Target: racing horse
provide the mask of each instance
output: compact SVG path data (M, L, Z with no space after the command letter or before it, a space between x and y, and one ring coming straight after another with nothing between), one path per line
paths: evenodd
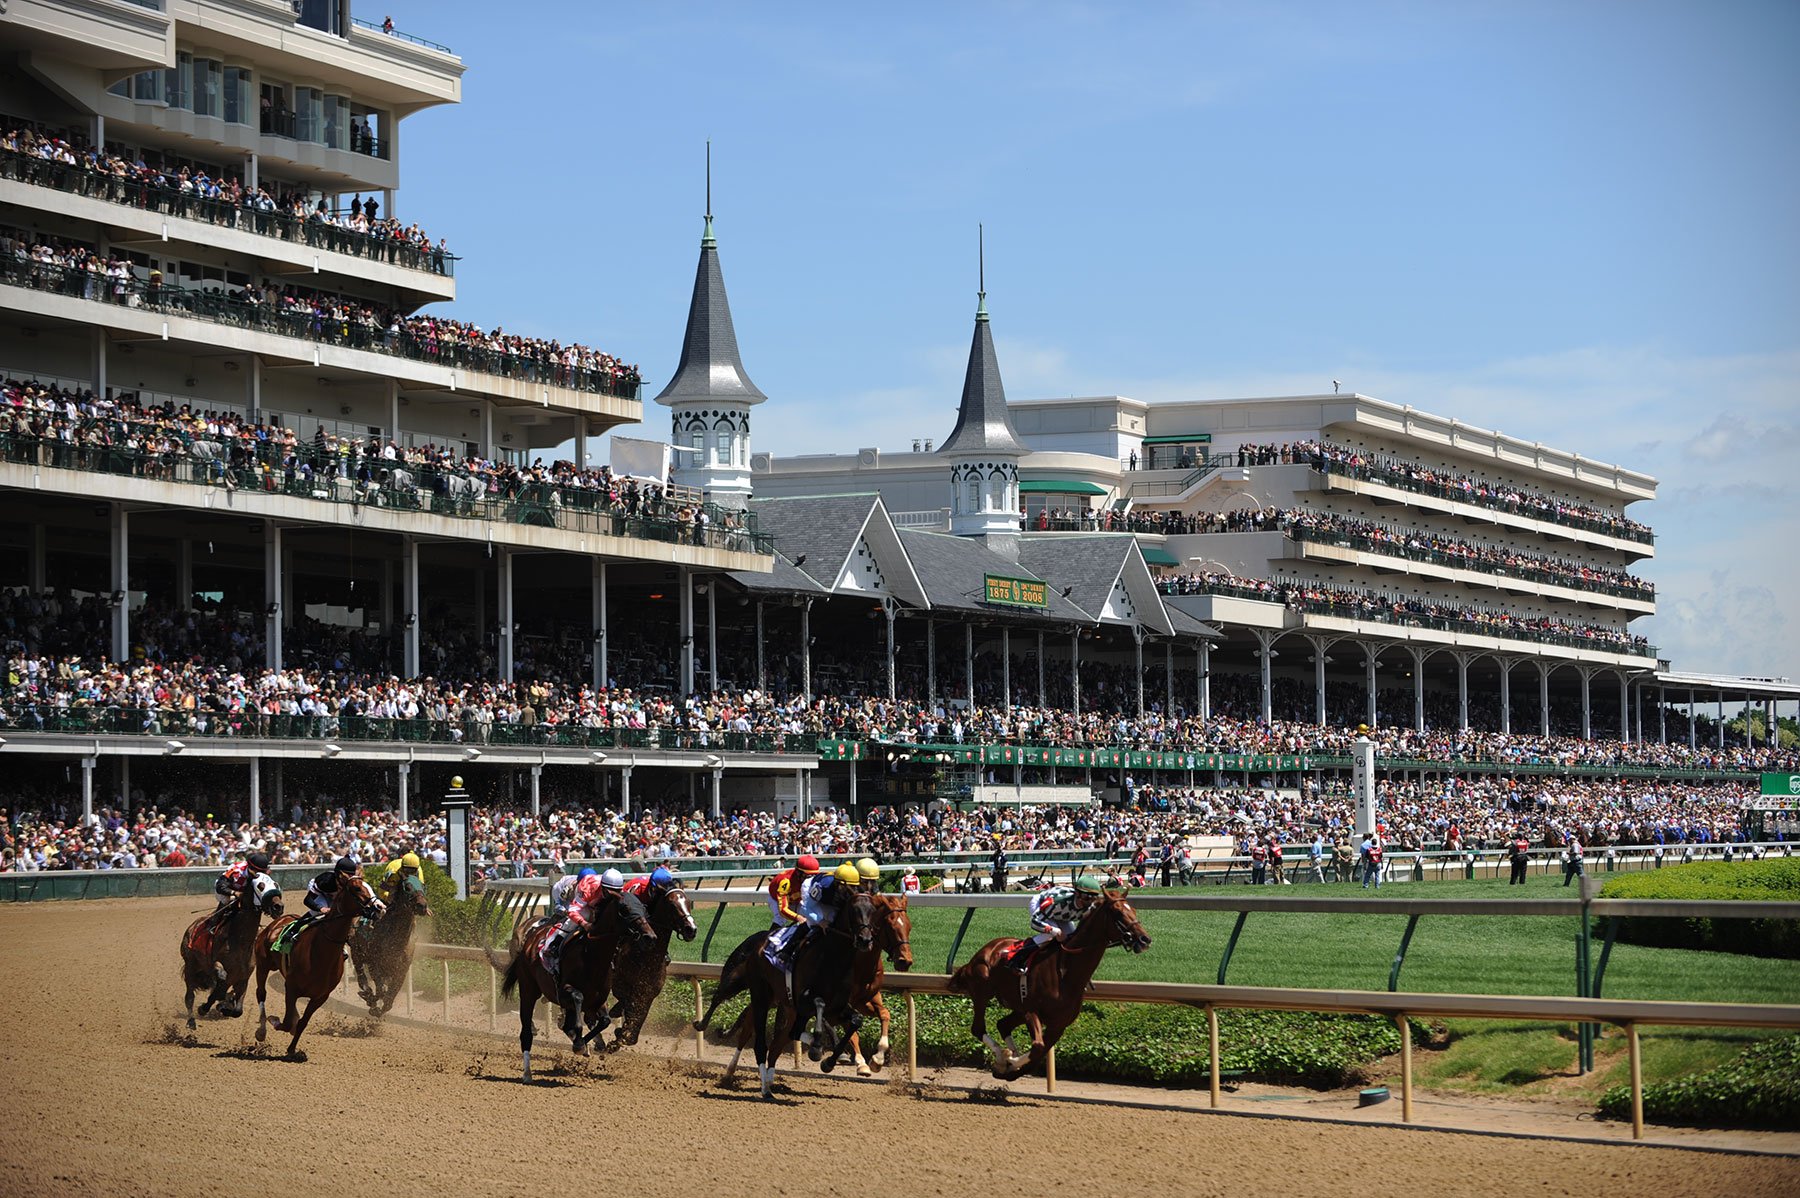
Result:
M431 915L423 882L419 877L409 875L404 877L385 913L372 923L365 923L350 941L351 957L360 995L374 1017L379 1017L391 1010L403 986L413 959L413 933L416 916Z
M869 950L855 954L851 971L852 1004L863 1016L879 1019L880 1035L874 1057L863 1057L858 1033L852 1032L850 1039L851 1058L857 1066L858 1076L866 1077L889 1063L891 1016L882 996L885 956L899 972L908 972L914 963L909 941L911 927L906 895L872 895L875 918L875 941Z
M382 905L361 875L345 875L327 916L300 931L286 953L275 953L272 943L282 930L298 916L285 915L263 928L256 938L254 951L259 1012L256 1040L261 1045L267 1038L266 990L268 973L278 971L283 979L285 1015L274 1023L275 1030L293 1034L286 1054L289 1060L305 1061L306 1054L298 1050L298 1042L315 1010L342 982L346 946L360 917L366 912L382 913ZM306 1000L306 1009L295 1018L301 998Z
M621 939L628 934L651 940L655 934L650 925L626 926L618 902L604 903L588 931L572 936L563 947L559 965L560 976L567 985L569 1002L564 1005L563 1032L570 1038L573 1051L581 1052L604 1031L610 1021L605 1004ZM542 960L542 945L558 926L556 922L540 921L515 938L515 948L502 973L502 994L519 993L520 1039L523 1081L531 1082L531 1051L534 1040L533 1014L540 997L561 1002L558 979L552 976ZM489 961L499 966L496 954L489 953Z
M856 954L871 951L874 943L874 906L871 895L858 893L839 906L833 923L812 935L794 951L792 997L782 970L763 954L770 933L756 932L733 951L722 971L721 982L706 1012L692 1026L702 1032L722 1002L740 993L749 993L749 1003L734 1026L741 1055L746 1022L753 1042L763 1098L770 1098L778 1047L798 1038L808 1046L809 1059L821 1062L822 1071L832 1072L864 1016L851 1002L851 965ZM805 1004L811 1000L814 1030L801 1035ZM828 1028L842 1028L842 1036L835 1045L826 1045ZM776 1014L774 1041L769 1037L769 1014ZM728 1076L737 1063L735 1055Z
M1152 944L1122 888L1105 891L1066 941L1046 946L1034 955L1027 968L1024 987L1005 959L1021 944L1017 938L1003 937L988 942L951 976L949 991L966 995L974 1002L972 1033L994 1053L993 1077L1010 1081L1039 1064L1078 1015L1087 986L1108 947L1118 945L1140 954ZM1001 1040L988 1035L985 1018L988 1004L996 1002L1012 1009L996 1024ZM1032 1038L1028 1055L1019 1058L1010 1038L1021 1022L1028 1026Z
M243 1014L243 1000L251 972L252 950L263 915L278 919L283 913L283 897L279 886L268 874L252 874L249 893L238 895L228 913L213 912L202 916L190 924L181 941L182 972L186 988L187 1028L196 1030L195 992L210 987L210 993L198 1009L203 1016L217 1003L222 1014L235 1017Z
M653 1001L663 988L666 978L670 935L679 935L683 941L693 941L697 932L688 897L680 887L672 885L661 891L648 909L655 939L633 938L620 947L614 967L612 991L616 1000L609 1015L617 1022L613 1039L607 1046L608 1053L636 1043Z

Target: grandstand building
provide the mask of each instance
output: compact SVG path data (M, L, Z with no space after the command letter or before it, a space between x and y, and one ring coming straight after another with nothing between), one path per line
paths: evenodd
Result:
M958 419L940 444L812 458L751 451L751 413L772 398L751 381L732 324L708 196L692 302L658 403L669 410L668 469L604 469L589 460L596 438L643 423L643 379L623 347L593 348L580 328L553 342L488 332L455 319L455 230L419 230L398 191L404 118L460 99L463 62L444 46L352 18L347 0L15 0L0 9L0 492L0 631L9 664L0 735L15 805L175 805L237 819L356 806L416 811L459 773L485 805L806 807L815 795L852 806L945 794L947 764L1079 802L1136 770L1224 780L1348 769L1348 759L1163 752L1122 722L1150 715L1699 742L1699 705L1717 704L1709 732L1723 748L1725 707L1800 698L1787 682L1675 673L1632 628L1656 597L1632 569L1656 551L1651 531L1626 513L1657 490L1651 477L1355 394L1147 405L1124 397L1009 402L981 284ZM887 700L929 709L956 750L871 735ZM1050 713L1121 720L1111 749L1043 744ZM821 703L750 721L743 693L865 703L866 728Z

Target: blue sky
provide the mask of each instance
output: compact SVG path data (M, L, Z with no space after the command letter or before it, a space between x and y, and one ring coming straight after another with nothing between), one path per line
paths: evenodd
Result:
M1661 497L1632 511L1658 528L1660 615L1638 623L1681 668L1800 676L1800 579L1788 468L1800 435L1800 4L1772 3L665 5L517 4L503 22L492 5L384 0L400 29L452 45L468 63L463 105L419 114L404 125L398 214L447 235L457 253L461 316L594 344L641 363L653 394L675 366L704 204L703 143L713 139L716 225L746 367L771 400L760 412L754 448L786 453L903 446L951 428L974 303L976 222L987 224L989 304L1009 395L1124 394L1147 400L1319 392L1335 377L1346 387L1655 474Z

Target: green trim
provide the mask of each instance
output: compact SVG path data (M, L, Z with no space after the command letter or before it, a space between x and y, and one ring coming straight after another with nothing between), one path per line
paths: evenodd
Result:
M1148 565L1176 567L1181 564L1179 559L1165 549L1140 545L1140 552Z
M1146 446L1153 445L1192 443L1210 444L1212 439L1212 433L1191 433L1187 434L1147 437L1142 440L1142 444Z
M1066 479L1024 480L1019 485L1019 489L1022 494L1050 493L1084 495L1104 495L1108 493L1106 488L1093 483Z

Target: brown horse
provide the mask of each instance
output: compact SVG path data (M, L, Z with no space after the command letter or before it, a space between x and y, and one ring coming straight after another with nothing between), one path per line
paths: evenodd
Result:
M300 931L287 953L276 953L272 947L275 937L298 916L284 916L263 928L254 942L259 1018L255 1039L260 1045L267 1039L266 982L271 969L279 972L283 980L286 1014L274 1024L276 1030L293 1034L286 1055L291 1060L305 1061L306 1055L296 1047L317 1006L333 992L343 979L346 946L361 915L368 911L381 912L382 906L361 874L340 874L338 891L328 915ZM306 1000L305 1011L295 1017L301 998Z
M869 951L856 954L853 962L851 977L852 992L851 1003L863 1016L879 1018L880 1034L874 1058L863 1057L858 1033L852 1033L850 1040L851 1058L857 1066L857 1075L866 1077L889 1063L891 1017L882 995L885 956L899 972L908 972L914 964L909 940L911 927L906 895L876 895L872 896L875 916L875 943Z
M874 941L874 906L871 896L859 892L840 905L832 925L813 932L793 953L793 999L789 999L784 971L769 962L762 952L770 933L756 932L737 947L727 960L712 1001L702 1018L693 1022L694 1029L702 1032L723 1000L748 991L750 1002L734 1026L741 1054L745 1024L751 1031L764 1099L771 1097L774 1067L780 1048L798 1039L807 1044L809 1059L821 1062L822 1071L831 1072L864 1018L851 1002L851 965L856 954L871 951ZM813 1030L800 1035L805 1009L811 1003ZM842 1029L842 1037L834 1044L828 1043L828 1029ZM769 1015L776 1013L774 1036L769 1036Z
M502 993L509 995L518 989L523 1081L531 1082L531 1051L535 1035L533 1016L538 1000L546 997L564 1006L563 1032L570 1038L572 1050L581 1052L604 1031L610 1021L605 1005L621 938L627 934L652 939L655 932L647 925L630 928L622 918L618 901L604 903L588 931L572 936L563 947L559 963L559 975L567 994L545 967L540 950L544 940L556 930L556 922L539 921L516 936L514 950L502 973ZM490 961L498 965L494 954L489 954Z
M670 935L679 935L683 941L693 941L697 932L688 897L679 886L670 886L655 897L648 907L654 939L630 938L620 947L614 967L612 990L616 1000L610 1012L617 1025L607 1051L611 1052L636 1043L655 997L661 992L666 980Z
M403 986L413 959L413 934L416 917L431 915L423 882L418 876L409 875L396 879L392 901L383 915L371 924L365 924L349 943L360 995L374 1017L379 1017L391 1010Z
M267 874L253 874L247 891L236 898L229 912L212 912L195 920L181 938L181 953L189 1031L196 1029L195 991L211 987L211 991L198 1010L204 1016L217 1003L222 1014L233 1017L243 1014L243 999L251 972L252 950L262 916L281 917L284 902L279 885Z
M1152 944L1123 891L1107 891L1093 904L1066 942L1044 946L1029 963L1022 995L1017 972L1002 960L1019 941L1005 936L988 942L951 976L949 990L969 995L975 1005L971 1032L995 1054L993 1076L1007 1081L1040 1064L1078 1014L1088 984L1108 947L1119 944L1138 954ZM1002 1040L997 1041L986 1032L986 1008L993 1001L1013 1009L996 1024ZM1021 1023L1028 1025L1032 1037L1029 1055L1016 1061L1011 1035Z

